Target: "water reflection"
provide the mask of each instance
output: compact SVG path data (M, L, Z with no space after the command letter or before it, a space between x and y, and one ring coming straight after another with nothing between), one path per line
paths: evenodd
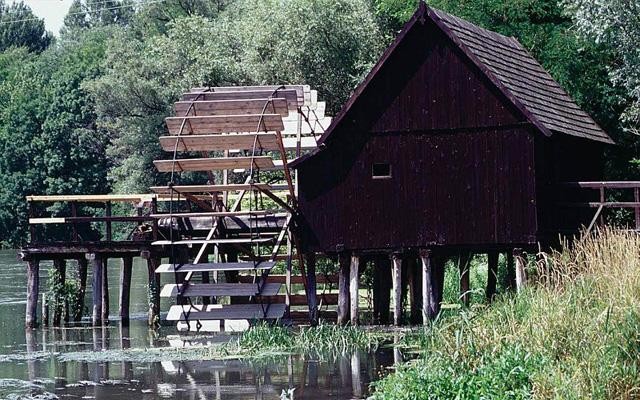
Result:
M158 331L148 330L145 319L148 302L146 292L146 265L133 265L131 309L133 319L128 327L114 320L106 327L79 326L25 331L23 323L26 290L25 268L11 252L0 252L0 266L4 269L0 287L0 399L42 398L99 399L279 399L282 391L293 389L293 399L348 399L368 396L369 383L392 364L397 354L390 348L371 354L363 353L345 354L330 358L304 355L285 356L254 362L234 360L220 361L176 361L159 359L157 350L151 351L149 359L135 361L114 357L111 350L130 349L147 349L196 345L200 342L218 342L229 338L222 336L184 340L172 336L176 330L171 327L162 328ZM62 356L82 351L82 361L63 361ZM42 263L40 284L45 286L48 265ZM117 263L112 266L114 275L119 267Z
M179 399L279 399L283 391L292 391L294 399L324 399L329 397L339 399L362 398L368 394L368 383L394 359L394 349L382 350L371 354L356 352L327 359L315 356L282 356L254 362L240 360L160 361L139 362L129 361L108 361L108 349L131 349L132 341L129 327L120 325L116 327L84 328L64 328L25 332L27 373L26 382L9 382L5 379L0 388L0 395L26 396L109 399L115 398L140 399L174 398ZM83 351L96 361L61 361L57 355L64 353ZM158 339L153 335L146 337L148 346L169 346L169 340ZM215 341L229 339L221 337L211 337Z

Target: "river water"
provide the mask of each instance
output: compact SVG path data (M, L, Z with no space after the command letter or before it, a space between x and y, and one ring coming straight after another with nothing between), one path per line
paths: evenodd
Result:
M171 345L185 345L184 338L178 338L174 327L164 327L157 331L148 329L145 321L147 305L146 277L146 265L134 261L131 296L132 321L129 327L123 327L114 318L106 328L93 328L86 325L68 328L49 328L25 331L24 322L26 291L25 264L17 260L15 251L0 251L0 399L166 399L280 399L283 391L292 390L294 399L342 399L363 398L367 396L369 383L385 371L393 362L393 350L382 349L370 354L361 352L329 357L298 355L287 355L254 362L238 360L214 361L172 360L171 352L161 349ZM117 287L115 283L119 274L119 263L114 259L109 266L111 315L117 314ZM137 359L123 359L116 354L122 349L139 349ZM45 290L49 263L41 263L40 273L41 293ZM213 341L228 340L228 337L214 336L198 340ZM92 299L89 287L87 303Z

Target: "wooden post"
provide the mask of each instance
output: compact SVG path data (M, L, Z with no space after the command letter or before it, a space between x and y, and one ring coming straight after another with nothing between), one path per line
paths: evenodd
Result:
M526 275L525 265L525 261L522 249L517 248L513 250L513 255L515 262L515 266L516 288L517 292L519 292L525 287L527 278Z
M62 293L54 293L55 301L55 306L53 312L53 318L52 320L53 326L60 326L63 313L64 309L64 304L66 300L63 298ZM54 268L56 273L56 279L55 286L61 289L64 287L66 278L66 265L65 260L61 259L55 259L53 263Z
M435 318L436 313L435 306L435 298L432 283L432 279L431 250L427 249L420 250L420 257L422 268L422 312L423 324L428 325L431 319Z
M496 293L498 265L499 253L495 251L492 251L487 254L488 263L488 267L487 269L488 273L487 280L486 295L487 301L491 302L494 298Z
M386 326L389 322L392 283L391 264L391 260L387 257L379 257L377 260L378 266L375 268L379 269L380 279L380 290L379 294L380 298L379 303L379 323Z
M640 229L640 207L636 207L634 208L635 222L635 229L638 230ZM640 200L640 188L636 187L635 189L634 187L634 201L639 204Z
M338 325L346 325L350 318L349 315L350 309L349 292L350 259L348 254L343 252L339 256L338 286L338 298L337 321Z
M159 266L159 259L153 258L147 254L148 282L148 296L149 300L148 321L148 326L155 326L159 322L160 298L160 279L159 274L155 273L157 266Z
M122 258L122 262L120 272L120 285L119 308L120 319L123 325L128 326L130 314L130 292L133 258L128 256Z
M408 278L409 290L410 312L410 320L412 325L419 324L422 318L422 295L422 281L420 277L420 272L415 255L407 259Z
M395 327L401 325L402 315L402 259L400 255L395 253L391 255L391 259L393 266L393 280L394 306L394 316L393 318Z
M28 330L37 327L37 306L39 294L39 261L35 259L31 259L27 261L27 300L25 320L25 326Z
M307 299L309 311L309 321L312 326L317 325L318 321L317 293L316 276L316 258L315 253L307 253L306 255L307 271L306 269L307 281Z
M77 298L77 302L74 308L74 321L78 322L82 319L84 308L84 304L86 292L87 274L87 260L84 256L77 259L78 269L79 292Z
M465 252L459 256L460 285L460 298L464 306L469 306L470 300L470 272L469 274L471 254Z
M349 283L350 321L352 325L358 325L359 321L359 264L360 260L359 256L352 254L350 260L350 278Z
M515 269L514 262L513 251L508 251L506 254L506 275L505 273L506 282L505 286L511 290L515 289L516 283Z
M102 281L104 276L103 271L103 264L101 259L97 254L91 253L86 255L87 260L91 261L92 267L92 289L93 293L92 300L92 324L95 326L100 325L102 322L103 297L102 293L103 285Z
M108 258L103 256L102 261L103 265L102 272L103 277L102 280L102 306L101 315L103 324L108 324L109 318L109 311L110 307L109 300L109 295L108 272Z
M106 220L106 241L110 242L111 240L112 242L112 223L110 219ZM110 201L107 201L105 205L105 216L109 219L112 215L112 206Z
M49 305L46 292L45 294L44 292L42 295L41 303L42 301L41 308L42 313L41 311L42 326L48 326L49 324Z

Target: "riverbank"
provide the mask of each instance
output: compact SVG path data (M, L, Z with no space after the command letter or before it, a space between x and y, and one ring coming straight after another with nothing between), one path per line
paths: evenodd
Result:
M604 230L593 236L582 238L564 251L548 255L543 263L529 267L531 286L521 294L502 296L489 307L477 307L444 316L423 332L406 338L406 342L422 353L416 361L401 366L395 373L374 384L376 399L461 399L480 398L503 399L584 399L634 398L640 395L640 239L637 234Z

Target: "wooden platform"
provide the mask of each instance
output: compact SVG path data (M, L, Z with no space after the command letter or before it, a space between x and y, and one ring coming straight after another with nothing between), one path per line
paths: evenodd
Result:
M264 270L268 270L272 269L276 262L262 261L256 264L249 262L237 262L215 263L185 264L162 264L154 271L157 273L175 273L175 266L179 266L178 271L181 272L203 272L226 271L243 271Z
M240 297L251 296L273 296L277 295L282 285L279 283L266 283L262 286L256 283L190 283L185 290L182 296L189 297L218 296ZM162 287L160 296L165 298L178 296L178 289L183 285L167 284Z
M190 312L188 317L189 321L203 320L244 319L248 320L261 319L278 319L283 317L286 309L284 304L261 305L259 304L243 304L221 305L216 304L214 305L198 305L194 306L184 305L176 305L171 307L167 315L166 319L170 321L186 321L184 312ZM267 311L265 316L264 311Z
M282 212L282 210L245 210L241 211L230 211L208 212L185 212L187 213L178 212L171 214L151 214L150 217L158 219L165 218L180 218L203 217L210 217L214 218L221 217L254 216L259 216L272 215L279 212Z
M231 157L209 158L201 158L173 160L157 160L153 162L159 172L171 172L174 164L176 172L189 171L203 171L222 170L245 169L250 169L253 163L254 168L263 169L273 169L276 167L273 160L270 156L257 156L255 157Z
M204 101L182 101L176 102L174 107L176 116L195 115L201 116L204 115L234 115L257 114L267 113L268 114L278 114L284 117L289 116L289 107L285 98L276 98L270 99L266 98L246 99L216 100Z

